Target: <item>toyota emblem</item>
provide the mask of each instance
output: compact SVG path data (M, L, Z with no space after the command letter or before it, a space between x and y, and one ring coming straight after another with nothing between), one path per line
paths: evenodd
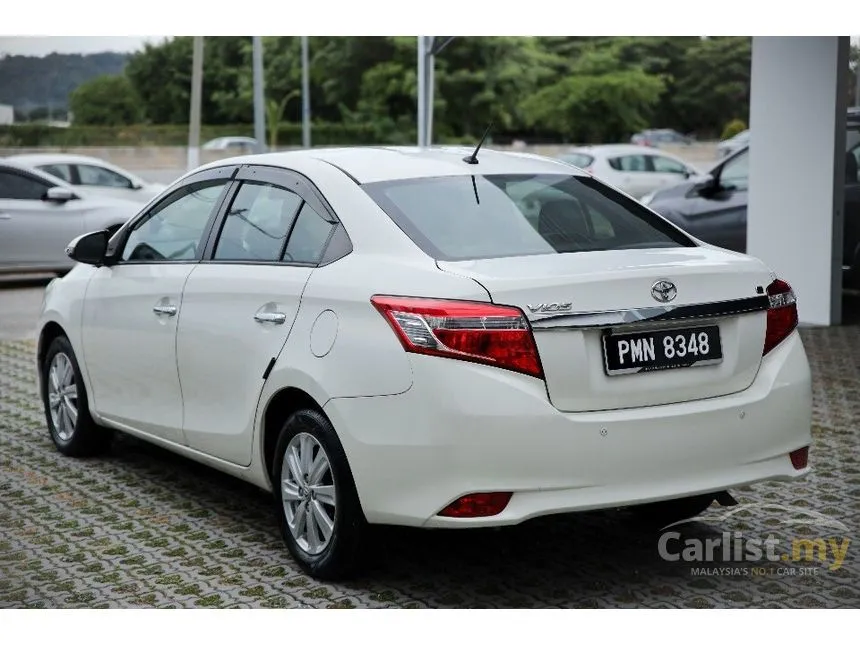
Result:
M652 297L658 302L667 303L673 300L677 294L677 289L674 283L666 280L659 280L652 285L651 292Z

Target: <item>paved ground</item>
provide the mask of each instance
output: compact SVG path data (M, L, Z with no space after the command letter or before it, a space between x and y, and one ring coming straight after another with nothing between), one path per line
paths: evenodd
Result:
M803 330L815 373L814 462L816 470L803 484L762 484L736 494L745 508L726 518L727 509L715 506L702 519L681 529L685 538L712 538L724 531L741 531L747 536L829 538L848 548L841 566L831 571L835 563L779 562L795 574L776 569L752 573L749 562L698 563L707 567L748 567L725 574L694 572L690 563L664 561L657 552L658 536L638 528L624 512L602 512L537 520L511 529L476 532L430 532L396 529L378 530L368 574L349 584L320 584L299 573L279 539L268 495L230 478L134 440L120 437L109 456L91 460L64 459L52 447L35 393L30 341L0 341L0 607L257 607L860 607L860 545L855 538L860 517L860 430L860 327ZM812 526L785 525L784 518L809 519L809 510L819 519ZM791 506L792 510L755 507L763 503Z

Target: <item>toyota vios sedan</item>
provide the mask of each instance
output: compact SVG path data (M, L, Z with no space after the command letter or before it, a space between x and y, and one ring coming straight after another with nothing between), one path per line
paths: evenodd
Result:
M510 525L548 514L626 506L664 522L693 517L737 487L764 480L794 480L807 474L811 408L810 372L797 327L796 303L791 287L754 258L705 245L627 196L568 164L531 155L457 149L365 148L296 151L234 158L207 165L185 176L112 236L100 230L74 239L66 251L80 264L46 289L36 355L50 437L64 455L89 455L106 447L115 429L142 438L272 491L283 538L301 568L320 579L344 576L359 563L369 524L462 528Z

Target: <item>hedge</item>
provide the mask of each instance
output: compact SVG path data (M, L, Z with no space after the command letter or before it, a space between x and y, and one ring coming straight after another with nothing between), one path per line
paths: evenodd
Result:
M78 147L95 146L99 147L120 146L136 147L143 146L186 146L188 142L188 125L83 126L53 127L41 124L0 125L0 147ZM359 124L314 123L312 127L312 141L314 145L367 145L387 143L401 143L415 140L415 132L399 132L388 141L380 140L378 127ZM201 143L222 136L253 136L253 125L247 124L206 126L201 127ZM302 141L302 126L295 123L284 123L279 130L278 146L300 146Z

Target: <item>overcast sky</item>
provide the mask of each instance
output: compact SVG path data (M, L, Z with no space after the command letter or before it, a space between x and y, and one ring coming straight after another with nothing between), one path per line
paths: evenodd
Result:
M0 54L42 56L52 53L92 53L108 51L123 52L131 52L141 48L146 41L158 42L168 36L88 36L84 37L62 36L44 36L32 37L0 36Z

